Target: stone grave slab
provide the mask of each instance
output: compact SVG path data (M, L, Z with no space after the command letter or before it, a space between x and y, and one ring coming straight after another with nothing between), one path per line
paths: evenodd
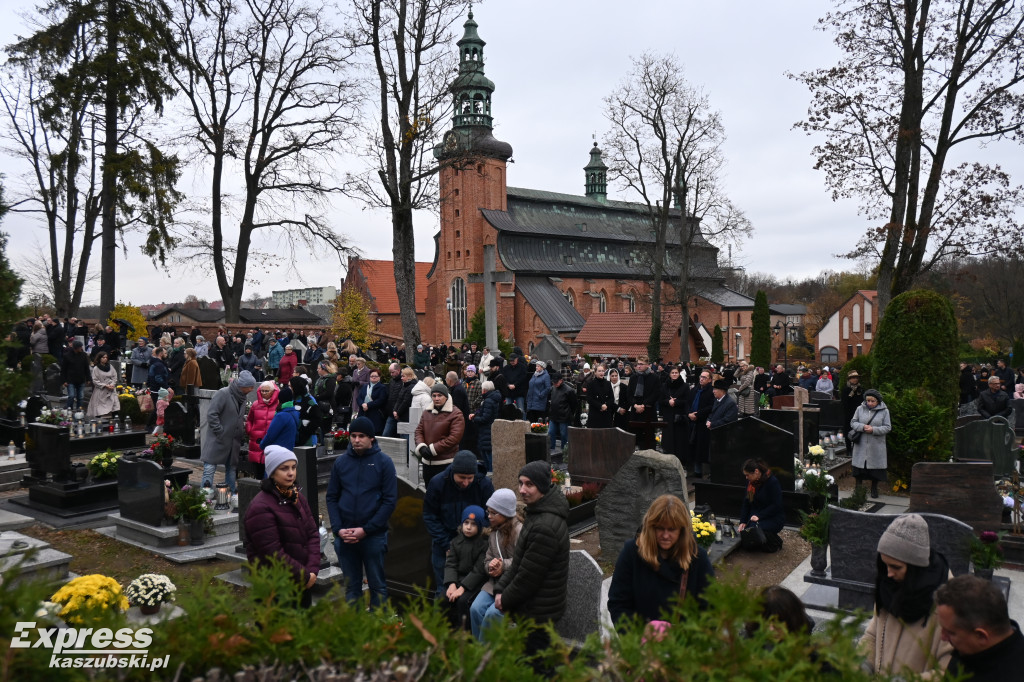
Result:
M794 410L770 409L761 409L758 415L757 419L775 426L790 434L790 456L791 458L799 452L799 440L798 433L800 426L800 414Z
M388 541L388 550L385 560L385 571L389 593L392 598L398 595L413 596L417 587L432 588L433 574L431 563L431 540L423 518L424 490L398 476L398 498L396 508L390 519Z
M825 402L829 402L834 400L833 394L817 391L808 391L808 402L815 404L819 404Z
M1013 399L1011 402L1013 406L1014 414L1014 430L1017 436L1024 437L1024 399Z
M136 547L155 553L171 562L180 564L211 560L218 557L222 552L231 550L238 544L237 521L236 514L226 511L214 512L213 519L215 534L205 536L204 545L177 546L178 531L177 525L153 526L122 518L119 513L111 514L108 519L115 525L96 529L100 533Z
M555 628L561 637L572 642L583 642L589 634L596 632L599 628L602 602L601 598L603 575L601 568L588 552L580 550L571 550L569 560L569 574L567 588L567 606L565 614L555 624Z
M3 573L18 565L18 574L14 582L38 580L65 582L69 577L69 566L72 556L52 548L49 543L11 530L0 531L0 573ZM33 549L36 553L30 557L25 554Z
M616 557L626 541L633 538L650 504L662 494L672 494L688 504L686 474L680 462L675 456L663 454L653 450L643 450L635 453L627 460L599 495L596 507L601 547L612 557Z
M319 516L322 512L319 507L318 480L317 455L317 446L298 446L293 449L297 459L296 484L307 498L314 520L318 520Z
M818 402L819 416L819 429L823 431L840 431L844 432L849 429L849 424L845 422L843 408L841 402L836 400Z
M37 522L33 518L10 511L6 509L0 509L0 531L15 531L29 526Z
M1015 434L1007 419L1000 417L993 417L989 419L972 422L954 430L954 458L961 461L991 461L994 466L993 474L998 477L1012 474L1016 469Z
M174 438L177 442L178 447L182 450L181 456L193 458L193 451L196 447L195 432L197 424L195 409L189 410L185 402L181 401L173 401L165 410L164 432Z
M586 482L606 482L611 480L623 465L634 454L636 439L634 434L618 428L606 429L592 429L569 427L569 440L571 444L568 468L571 478L579 483Z
M25 440L25 454L34 478L40 480L50 479L59 481L66 480L71 474L70 450L69 446L70 432L69 427L33 422L28 424Z
M404 478L415 486L420 484L418 461L410 456L406 440L402 438L393 438L377 437L376 441L381 450L393 460L397 475Z
M808 390L797 385L794 385L792 394L794 403L793 407L799 409L809 401L809 396L810 392Z
M492 423L492 438L493 482L495 488L507 487L514 490L518 490L518 473L526 463L525 436L530 430L530 423L523 421L513 421L497 419Z
M945 515L963 522L972 527L976 533L991 530L998 530L1002 522L1003 503L993 484L993 465L988 462L969 463L965 462L919 462L913 465L910 501L907 511L918 513L927 512Z
M877 546L879 538L896 516L852 511L833 506L831 510L829 559L830 565L824 577L805 575L805 582L839 588L838 608L847 610L862 609L871 612L877 571ZM921 516L928 522L931 548L944 555L954 576L966 573L969 567L969 541L973 534L971 527L953 518L937 514L926 513Z

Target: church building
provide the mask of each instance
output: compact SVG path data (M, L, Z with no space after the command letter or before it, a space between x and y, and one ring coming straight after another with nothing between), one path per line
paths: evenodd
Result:
M467 332L468 321L485 302L485 286L495 287L497 321L503 334L528 353L545 340L573 352L591 352L575 341L594 316L617 312L616 324L650 329L651 288L649 267L645 265L654 240L648 206L607 198L607 168L595 142L583 171L584 191L580 196L507 185L507 164L513 153L511 145L493 138L492 97L496 86L484 74L484 43L470 11L459 46L460 70L450 88L455 104L454 123L434 152L439 161L449 161L439 173L440 229L435 236L435 253L424 282L417 276L417 300L426 284L425 314L419 316L422 338L429 343L459 342ZM700 288L720 289L724 278L717 261L718 251L699 234L699 221L689 218L689 228L698 231L691 256L691 280ZM691 322L687 340L694 358L706 352L701 336ZM677 306L666 309L666 324L674 324L675 346L678 350L680 321ZM601 324L583 338L615 335L615 325ZM393 275L388 283L376 282L370 287L380 290L394 287ZM673 241L670 237L668 271L674 269ZM665 298L673 297L672 286L665 284ZM390 267L377 267L375 275L382 276ZM386 332L400 337L400 327ZM640 346L627 355L643 354ZM672 219L681 219L677 208Z

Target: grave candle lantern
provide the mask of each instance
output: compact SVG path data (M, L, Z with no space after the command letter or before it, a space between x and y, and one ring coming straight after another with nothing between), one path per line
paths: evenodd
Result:
M229 489L226 483L217 486L216 493L217 503L215 507L216 510L224 510L228 508L228 501Z

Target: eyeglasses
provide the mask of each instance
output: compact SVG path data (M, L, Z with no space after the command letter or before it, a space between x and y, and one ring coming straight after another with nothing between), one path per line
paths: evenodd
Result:
M496 516L501 515L497 512L489 509L485 512L487 516Z

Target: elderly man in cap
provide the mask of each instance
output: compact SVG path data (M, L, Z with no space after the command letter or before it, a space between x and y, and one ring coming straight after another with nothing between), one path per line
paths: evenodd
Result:
M490 479L486 477L486 471L473 453L467 450L460 450L441 474L433 477L427 486L423 507L424 520L432 540L431 558L438 598L444 585L443 579L446 555L450 544L457 534L464 509L473 505L483 507L494 492L494 487Z
M257 383L250 372L242 371L236 379L227 386L220 389L214 394L202 428L201 451L200 459L204 465L202 479L202 487L212 487L217 465L225 465L225 482L234 494L236 490L236 470L241 444L247 440L245 425L247 394L256 388Z
M389 520L397 505L397 479L393 461L381 451L376 442L373 423L367 417L356 417L349 426L350 438L348 449L334 462L326 494L326 503L335 539L335 548L346 582L346 600L351 603L361 599L364 571L369 589L371 606L381 606L388 598L384 568L384 558L387 551L387 533Z
M738 420L738 406L732 397L728 394L729 382L723 379L714 380L712 391L714 398L714 402L706 423L707 429L713 429Z
M447 387L441 382L436 382L431 389L432 409L422 414L421 419L415 431L415 454L423 463L423 481L428 487L431 479L442 472L452 463L465 430L465 418L459 409L454 406Z

